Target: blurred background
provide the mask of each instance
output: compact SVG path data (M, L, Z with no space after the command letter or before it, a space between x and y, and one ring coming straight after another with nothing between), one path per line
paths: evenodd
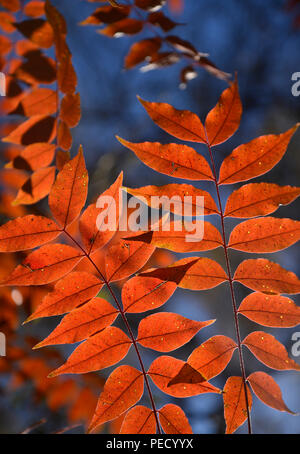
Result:
M81 96L82 117L79 125L73 132L73 155L82 143L90 175L90 187L89 200L91 201L112 183L122 169L125 174L124 186L133 187L174 183L172 178L156 173L138 161L134 154L120 145L115 135L137 142L141 141L177 142L153 124L136 98L137 94L148 101L167 102L177 108L192 110L204 120L207 113L216 103L220 94L226 87L226 82L217 79L200 68L197 78L190 82L184 91L179 88L180 64L162 69L142 73L137 69L126 71L122 70L124 58L134 38L125 37L113 39L97 34L94 27L82 27L78 24L94 11L95 4L80 0L53 0L53 4L63 13L68 25L68 43L73 55L73 61L78 77L78 90ZM289 10L285 1L235 0L185 0L182 14L170 16L175 20L185 24L175 29L181 38L189 40L200 51L209 53L212 60L220 69L232 74L237 73L244 112L240 128L233 138L215 149L218 163L237 146L263 134L283 132L300 120L300 98L292 95L292 74L300 70L300 30L295 19L299 6ZM200 332L190 343L175 352L176 357L185 360L192 350L206 339L216 334L233 335L234 329L230 297L226 283L209 291L197 292L178 290L164 307L166 311L173 311L197 320L218 319L213 325ZM57 431L67 425L64 408L52 412L42 399L32 400L32 385L28 384L11 392L6 392L6 378L0 378L0 433L19 433L43 417L47 421L34 432L47 433ZM173 401L182 407L190 420L194 433L224 433L223 403L219 395L208 394L195 397ZM278 412L263 405L255 396L252 415L254 433L300 433L300 417ZM273 182L283 185L299 185L300 165L299 132L294 138L283 160L271 172L255 181ZM282 372L272 371L272 375L281 387L287 405L294 411L300 411L299 374L292 371ZM241 317L242 338L250 331L264 329L285 344L290 354L292 344L291 337L297 328L279 330L263 328ZM282 252L272 255L271 259L299 275L299 250L295 245ZM42 321L36 324L19 328L20 332L42 338L54 327L53 321ZM222 388L229 375L240 375L237 351L230 365L221 376L211 381ZM281 217L299 218L299 200L289 206L280 208L276 215ZM244 353L247 373L257 370L268 370L245 349ZM153 384L154 397L159 407L173 399L161 393ZM218 250L201 254L215 259L224 266L223 250ZM156 353L140 347L147 366L154 360ZM233 270L243 258L244 254L232 251L230 255ZM235 283L238 302L250 292ZM199 181L196 186L210 191L215 196L212 186ZM223 204L234 187L222 188ZM132 349L125 363L137 364ZM140 316L130 315L130 321L136 329ZM228 219L226 226L227 234L236 223ZM70 353L73 348L58 348L62 355ZM82 434L84 427L79 425L71 431ZM218 226L218 220L211 215L209 220ZM206 155L205 147L199 145L197 149ZM112 369L108 368L102 374L107 377ZM246 433L246 424L237 433ZM148 406L148 398L146 394L142 401Z

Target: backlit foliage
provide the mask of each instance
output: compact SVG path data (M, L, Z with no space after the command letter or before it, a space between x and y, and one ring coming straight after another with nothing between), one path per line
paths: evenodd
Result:
M227 433L234 433L246 420L251 433L252 393L271 408L292 413L284 402L279 387L270 374L260 371L247 372L242 350L246 348L263 364L274 370L300 370L300 366L288 356L286 348L272 335L261 330L261 326L287 328L300 324L300 310L287 295L300 293L300 281L295 274L267 258L252 258L242 261L233 273L230 262L230 250L261 254L277 252L294 244L300 239L300 221L272 216L279 206L289 204L299 196L300 188L269 183L248 183L251 179L267 173L281 160L298 125L282 133L262 136L236 148L223 161L218 172L215 156L216 147L229 139L239 128L242 111L236 80L221 95L218 104L208 113L204 125L195 113L178 110L167 104L140 100L149 115L158 126L177 139L207 147L209 160L188 144L135 143L119 138L149 168L174 178L176 182L159 187L124 188L123 172L103 194L113 196L119 207L120 190L124 189L137 199L142 196L149 202L151 195L204 196L204 236L201 241L185 242L185 232L146 230L138 233L120 230L120 224L128 225L128 217L123 210L118 211L116 232L97 230L96 219L103 209L92 203L87 206L88 178L82 146L71 160L68 152L72 143L70 131L80 121L80 99L76 89L77 81L66 39L66 25L62 16L48 1L28 2L22 10L27 19L18 20L21 6L19 2L0 0L7 12L0 15L0 26L6 34L21 33L25 39L5 37L0 41L4 56L1 68L9 68L8 96L3 103L4 113L20 114L24 121L17 125L5 124L6 157L9 161L2 173L7 192L2 200L1 212L12 219L0 227L0 250L3 254L0 267L1 328L13 342L7 356L0 363L0 372L13 371L12 387L27 380L34 382L37 398L44 394L51 410L67 405L70 423L89 420L88 431L102 430L104 424L111 423L110 430L118 433L167 434L192 433L192 428L180 405L168 404L159 409L152 390L152 383L166 395L181 398L210 393L223 400ZM169 354L186 344L202 329L214 324L215 319L195 320L160 309L179 288L195 291L212 289L221 284L229 286L235 327L232 337L217 333L195 348L184 362ZM85 22L106 26L101 32L111 37L118 33L137 33L143 26L138 19L129 18L132 6L118 6L119 2L111 1ZM64 316L56 327L44 340L26 339L26 347L19 348L13 344L18 321L15 301L19 298L26 302L27 323L45 317ZM178 46L180 40L155 37L129 68L142 62L153 48L152 59L166 41L184 56L193 60L200 54L188 43ZM229 364L234 354L240 358L240 375L227 378L222 390L211 383ZM257 330L241 338L238 319L244 316L260 325ZM226 267L197 253L218 248L224 251ZM159 248L178 253L194 253L194 257L185 257L163 264ZM48 347L80 342L65 362L57 351ZM181 184L179 179L211 182L213 194L185 183ZM147 370L145 366L140 345L159 353ZM47 196L50 216L28 207ZM222 185L243 184L230 194L224 206L221 201ZM135 336L128 317L129 313L144 313ZM251 291L241 303L236 300L235 283L241 284ZM163 2L136 1L136 8L155 14L150 4L162 6ZM226 218L242 219L226 238ZM115 366L106 381L101 376L90 373ZM127 354L131 349L136 355L138 367L131 366ZM78 374L81 382L63 378L64 374ZM219 228L208 221L206 216L215 216L219 221ZM138 404L144 393L148 396L148 406ZM169 20L160 15L163 31ZM180 8L181 2L172 1L173 8ZM31 347L41 353L32 357ZM44 48L53 51L53 57L49 57ZM121 299L116 295L118 285L121 289ZM55 82L56 90L46 88ZM127 63L134 54L131 47Z
M172 31L176 28L183 25L170 19L163 10L166 0L126 0L122 1L97 1L102 4L80 24L102 27L95 30L108 38L119 38L123 36L134 37L143 33L145 37L134 42L131 46L124 60L124 68L128 70L142 64L141 72L164 68L182 62L180 74L180 86L184 89L189 81L197 77L197 70L201 67L220 79L228 80L230 75L220 69L208 59L208 54L198 51L192 43L183 39ZM178 13L182 11L184 4L184 0L168 0L168 5L170 10ZM87 0L94 3L94 0Z

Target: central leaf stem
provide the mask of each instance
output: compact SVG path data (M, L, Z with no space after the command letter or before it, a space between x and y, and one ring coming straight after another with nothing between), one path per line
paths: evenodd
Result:
M242 345L239 325L238 316L238 312L234 289L233 280L230 264L228 249L226 238L224 215L220 194L219 185L217 177L215 162L212 150L208 138L207 134L205 129L206 137L206 143L209 153L212 166L213 174L213 180L215 184L220 214L224 252L229 283L232 303L237 342L239 355L239 359L244 388L247 411L248 434L252 434L251 420L250 413L248 394L247 389L247 379L246 375L242 349Z
M101 279L106 285L110 293L116 304L130 337L138 358L149 396L156 422L158 433L161 434L161 430L159 421L158 416L158 411L155 404L150 385L146 371L138 347L137 342L131 329L130 325L124 312L122 306L114 292L110 284L103 274L99 268L90 256L78 242L64 229L64 233L70 238L83 253L85 257L89 260L96 270L99 275Z

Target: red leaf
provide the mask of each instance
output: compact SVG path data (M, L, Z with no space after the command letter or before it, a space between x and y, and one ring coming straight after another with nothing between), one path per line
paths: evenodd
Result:
M139 276L135 276L125 283L122 289L122 299L124 310L125 312L134 313L139 313L154 309L163 305L173 294L177 287L176 283L172 282L168 282L155 277Z
M89 254L104 246L114 235L119 224L120 210L120 190L122 186L123 178L123 174L122 171L111 187L104 192L100 197L111 197L115 200L116 212L114 214L114 205L101 208L97 208L97 204L91 204L83 213L80 219L79 227L83 242L86 250ZM101 232L97 226L97 218L104 212L109 220L111 215L116 222L115 229L102 231ZM102 219L101 224L102 225L106 219ZM116 214L116 217L113 215Z
M55 145L50 144L46 143L37 143L30 145L21 151L21 152L18 156L14 158L13 163L13 168L24 168L24 160L27 165L32 170L37 170L43 167L50 165L54 157L55 151Z
M32 0L33 1L29 1L24 7L24 13L26 16L33 17L39 17L44 15L45 13L45 5L44 1L40 1Z
M88 186L88 176L83 156L81 147L76 157L70 161L66 163L62 170L58 174L54 185L49 195L49 206L55 218L64 226L68 225L77 218L86 201Z
M270 183L252 183L245 185L233 192L229 197L226 204L225 216L244 218L248 218L270 214L277 210L282 205L287 205L297 198L300 194L300 188L289 186L281 186Z
M142 40L133 44L125 58L125 69L130 69L141 63L148 57L150 57L158 51L161 45L161 39L156 37L155 38L147 39Z
M279 265L266 259L251 259L243 261L238 267L233 279L254 290L269 294L278 293L296 294L300 292L300 281L294 273L286 270Z
M8 222L0 227L0 252L9 252L20 251L34 248L43 244L51 241L58 236L61 232L60 228L55 222L48 218L40 216L29 215L17 218Z
M77 126L80 120L81 113L80 108L80 97L79 93L73 94L67 93L63 98L61 102L60 111L60 116L61 120L65 122L71 129Z
M58 282L57 282L53 291L47 294L36 310L26 321L27 322L39 318L63 314L70 311L78 306L94 297L99 292L103 285L103 284L95 275L84 272L74 272L69 274Z
M262 402L271 407L280 411L285 411L291 414L296 414L287 407L282 398L282 394L280 388L272 377L264 372L253 372L247 379L256 395Z
M130 11L130 6L122 6L118 7L118 8L110 6L103 6L96 9L92 15L85 20L81 22L81 25L98 25L102 23L113 23L120 20L125 18L129 15Z
M50 116L35 115L22 123L16 128L7 136L2 139L3 142L7 142L26 146L34 143L47 142L51 143L55 136L55 118Z
M203 156L199 155L194 149L185 145L171 144L163 145L157 142L153 143L149 142L139 143L132 143L118 137L116 138L125 146L133 151L140 160L149 167L161 173L177 178L193 180L212 180L213 178L212 172L210 166Z
M109 326L97 334L89 338L78 346L70 356L65 364L64 364L50 374L49 377L54 377L63 374L75 373L76 374L100 370L106 368L115 364L125 357L132 343L128 336L123 331L118 328Z
M90 336L112 324L118 315L118 311L107 301L101 298L94 298L82 306L74 310L65 316L61 322L50 334L47 338L35 346L34 349L49 345L67 344L76 343L86 339ZM41 306L37 309L39 310Z
M53 34L53 30L49 23L42 19L33 18L35 19L29 19L18 23L14 23L14 25L20 33L21 33L28 39L38 46L42 48L46 48L46 49L50 48L53 44L54 37Z
M235 432L247 419L247 408L245 391L242 377L230 377L227 381L223 390L224 408L224 413L226 424L226 434L230 434ZM249 408L249 413L252 406L252 397L249 389L247 385L247 393Z
M131 243L124 240L116 244L112 244L105 252L104 263L105 261L105 273L106 279L110 282L117 281L128 277L137 272L141 268L142 268L152 255L155 249L152 245L145 244L144 242L138 241Z
M54 114L57 110L57 106L56 91L46 88L36 88L26 95L21 101L18 106L13 113L23 115L29 117L37 115L50 115Z
M197 115L189 111L176 109L170 105L165 103L156 103L143 100L140 97L139 100L153 121L161 128L175 137L182 140L202 143L206 143L205 131L201 121Z
M142 373L131 366L123 365L114 370L105 383L104 389L99 398L96 410L89 428L89 432L93 431L98 426L119 416L139 401L142 396L144 388L144 379Z
M233 83L222 94L217 104L208 114L205 123L208 141L211 147L222 143L229 139L236 131L239 127L242 111L242 104L239 96L237 80Z
M236 226L231 233L228 246L234 249L242 251L258 253L263 252L275 252L286 248L297 242L300 238L300 221L297 221L289 219L281 219L270 217L266 217L264 218L258 218L245 221Z
M138 405L133 408L129 410L125 417L121 427L120 434L156 434L156 422L154 414L152 410L142 405Z
M184 364L176 376L168 383L168 387L169 387L176 384L194 384L201 383L207 381L205 377L191 366L187 363L184 363Z
M226 281L228 277L222 267L216 262L208 258L201 257L197 260L198 261L190 266L185 275L181 280L178 285L179 287L192 290L203 290L213 288L217 286ZM183 259L177 262L178 265L189 261L190 259Z
M243 341L243 345L246 345L249 349L256 357L256 358L269 367L278 370L300 370L300 366L294 361L288 357L288 354L284 346L273 336L267 333L261 331L257 331L249 334Z
M61 244L53 244L49 245L46 245L28 255L21 265L17 266L13 272L7 277L5 281L1 283L1 286L10 286L14 285L19 286L41 285L49 283L59 279L72 270L79 262L83 256L79 251L69 246Z
M185 362L169 356L161 356L154 360L149 369L148 373L155 384L160 390L169 395L176 397L188 397L205 393L222 393L219 389L215 387L208 382L205 382L193 384L176 384L168 387L169 382L178 374Z
M138 33L142 31L144 23L140 20L133 18L126 18L109 25L103 29L99 30L99 34L100 33L109 37L120 37L124 35L133 35Z
M161 425L163 429L166 434L193 434L192 429L186 416L184 412L181 408L176 405L172 404L167 404L159 410L159 417Z
M194 290L203 290L215 287L228 279L227 275L221 266L213 260L202 257L189 257L180 260L165 268L160 268L143 272L141 275L158 279L165 281L175 282L179 287Z
M15 12L19 11L21 7L20 0L0 0L0 3L2 6L10 11Z
M281 159L285 153L289 143L293 135L296 131L299 125L297 125L286 132L278 135L270 135L262 136L238 147L223 161L220 170L219 184L230 184L251 179L263 174L272 169Z
M186 184L170 184L162 186L147 186L139 188L126 188L127 192L137 198L141 198L141 200L146 202L153 209L158 209L161 205L165 211L168 211L176 214L183 215L183 207L185 202L191 208L191 213L186 214L189 216L196 216L199 214L199 210L203 205L204 209L204 215L207 215L219 213L219 211L214 200L208 192L194 187L194 186ZM199 202L196 197L204 197ZM172 200L163 200L164 196ZM152 199L152 197L161 198L159 199Z
M140 322L138 330L138 342L145 347L147 347L157 351L168 352L177 349L186 343L201 329L212 324L216 320L211 320L203 322L194 321L174 313L161 312L150 315L146 317Z
M188 358L187 363L201 374L207 381L218 375L224 370L230 361L234 352L237 347L236 343L231 339L225 336L219 335L212 337L195 349Z
M290 299L280 295L268 296L262 293L254 292L247 296L242 302L238 311L249 319L264 326L277 327L290 327L297 326L300 322L300 308Z
M33 204L37 202L42 199L49 194L55 177L55 167L47 167L38 170L33 173L30 177L22 186L13 202L13 205L17 205L21 204L26 205Z
M220 232L213 225L206 221L202 221L204 232L197 233L195 223L185 221L183 225L181 220L170 221L170 226L163 232L164 225L160 224L159 229L139 234L126 239L130 241L143 241L156 247L163 248L176 252L192 252L212 250L221 246L223 242Z

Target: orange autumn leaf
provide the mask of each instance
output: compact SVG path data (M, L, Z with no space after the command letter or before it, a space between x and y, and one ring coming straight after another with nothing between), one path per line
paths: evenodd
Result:
M35 203L42 199L48 195L52 187L55 176L55 167L46 167L37 170L27 179L18 192L13 204L16 205L22 204L23 205L30 205Z
M86 25L90 24L94 25L98 25L102 23L108 23L117 21L127 17L130 12L130 6L119 6L117 9L112 6L117 6L116 4L111 6L109 5L100 7L95 10L92 15L88 17L88 18L81 22L81 25Z
M12 14L5 12L0 11L0 28L7 33L13 33L15 30L15 28L13 24L14 20L14 16Z
M23 115L27 117L31 117L37 115L51 115L56 113L58 105L57 107L56 91L46 88L36 88L29 93L22 99L17 107L13 113L17 113Z
M224 413L226 424L226 434L230 434L235 432L247 419L247 404L245 391L242 377L229 377L227 381L223 390L224 409ZM247 395L249 408L249 412L251 411L252 403L252 397L249 389L247 385Z
M275 381L271 376L264 372L255 372L248 376L247 380L250 384L253 391L260 400L267 405L271 407L280 411L285 411L291 414L295 414L286 405L283 400L282 395L280 388Z
M142 268L149 259L155 250L154 246L145 243L141 241L129 242L128 239L120 241L118 244L113 244L106 249L104 256L104 268L107 281L112 282L127 278Z
M299 125L298 124L284 133L277 135L268 135L257 138L246 144L244 144L236 148L229 156L224 159L220 169L219 184L230 184L251 179L261 175L272 169L281 159L285 153L289 143L293 135L296 131Z
M15 157L12 164L14 168L26 168L29 166L32 171L37 170L41 168L46 167L51 164L54 157L55 151L55 145L46 143L35 143L24 148L19 155Z
M219 211L214 200L208 192L194 187L194 186L186 184L169 184L164 186L147 186L139 188L126 188L127 192L137 198L140 198L144 203L144 201L153 209L159 209L160 203L164 210L180 215L195 216L199 214L199 211L203 206L204 210L204 215L217 214ZM188 213L183 213L183 203L185 203L184 208L188 207ZM160 199L152 199L152 197L157 197ZM204 199L197 199L198 196ZM166 200L162 200L165 196Z
M153 38L145 39L135 43L131 46L129 51L125 58L124 65L125 69L130 69L143 62L146 58L156 54L161 46L161 39L157 37Z
M46 49L50 48L53 44L54 37L52 28L48 22L42 19L38 18L33 18L19 22L14 24L18 31L35 44L42 48L46 48Z
M219 335L210 338L194 350L188 358L187 363L207 380L209 380L218 375L224 370L230 361L235 350L237 348L237 344L231 339L225 336Z
M208 114L206 118L205 125L207 137L210 146L214 146L222 143L229 139L236 131L239 127L242 111L241 101L239 96L237 79L222 93L222 94L217 104Z
M167 404L159 410L159 418L161 425L163 429L166 434L193 434L192 429L186 416L184 412L181 408L176 405L172 404Z
M170 228L167 224L166 228L161 222L160 229L151 231L127 238L130 242L135 241L142 241L153 246L170 250L174 252L192 252L212 250L219 247L223 244L221 235L218 229L210 223L204 220L202 224L204 231L197 233L195 223L185 220L184 225L181 220L170 221Z
M117 37L124 34L129 35L133 35L138 33L142 31L143 27L143 21L133 18L126 18L118 21L114 23L108 25L103 29L99 30L98 32L106 36L111 37ZM112 0L109 1L112 3L117 3Z
M228 247L242 251L255 253L274 252L284 249L299 241L300 237L300 221L296 221L291 219L282 219L271 217L266 217L262 218L257 218L245 221L237 225L233 230L230 236Z
M138 342L145 347L147 347L157 351L168 352L176 349L189 342L191 338L195 336L198 331L203 328L212 324L216 320L209 320L204 322L200 322L188 319L178 314L166 312L159 313L156 313L143 318L139 325L138 332Z
M193 384L202 383L206 381L207 381L205 377L195 369L187 363L184 363L184 364L176 376L172 378L168 384L168 387L178 384Z
M228 217L248 218L253 217L267 215L272 213L278 209L282 205L287 205L296 199L300 194L300 188L289 186L281 186L271 183L251 183L246 185L245 185L235 191L228 197L224 215Z
M277 327L292 327L300 324L300 309L290 298L279 295L268 295L259 292L255 292L250 294L242 301L238 311L240 313L249 319L264 326Z
M59 171L63 169L64 165L71 160L70 153L69 151L58 150L56 153L55 159L56 167Z
M22 123L7 136L2 139L3 142L7 142L26 146L33 143L42 142L52 142L55 136L55 118L51 116L39 115L35 115Z
M0 252L9 252L20 251L34 248L43 244L51 241L57 237L61 232L61 230L55 222L48 218L40 216L29 215L17 218L8 222L0 227Z
M169 356L161 356L153 361L148 371L148 373L154 383L162 392L175 397L188 397L205 393L216 393L220 394L221 390L207 382L188 384L175 384L171 386L168 386L169 382L178 374L185 362Z
M273 369L280 370L300 370L300 365L293 360L289 358L287 351L283 345L272 335L261 331L257 331L249 334L243 341L243 345L247 346L257 359L269 367Z
M64 150L65 151L69 151L71 148L73 140L69 126L64 122L59 120L57 130L57 138L58 146Z
M170 134L177 138L185 141L189 141L201 143L206 143L205 131L201 121L197 115L189 111L176 109L170 105L165 103L159 103L149 102L138 98L141 103L153 121L161 128Z
M102 298L97 297L92 299L78 308L73 310L63 318L59 325L52 331L48 337L34 347L34 349L50 345L76 343L86 339L97 332L102 330L108 326L111 325L118 315L118 311L109 302Z
M154 309L163 305L173 294L177 287L176 283L153 277L141 276L135 276L125 283L122 289L122 299L124 310L125 312L134 313L139 313Z
M123 180L123 173L121 172L115 182L100 196L105 203L105 198L112 197L115 201L115 206L107 204L108 202L103 206L97 206L97 202L88 206L81 216L79 227L83 243L87 252L90 254L104 246L115 234L118 227L120 215L120 206L122 201L120 199L120 192ZM109 220L111 215L115 222L115 229L109 229L101 231L99 228L105 223L106 215ZM113 212L116 207L116 213ZM98 219L98 226L97 223L97 217Z
M192 264L192 260L196 259L196 256L191 258L182 259L177 262L169 267L170 268L186 264L191 263L186 272L178 284L179 287L192 290L203 290L213 288L219 285L228 279L228 277L222 267L215 261L208 258L203 257L197 258L196 262Z
M158 279L161 281L174 282L176 283L178 287L193 290L203 290L212 288L217 286L228 279L228 277L222 267L216 261L203 257L188 257L175 262L167 267L143 271L140 276Z
M137 405L128 411L125 417L121 427L120 434L156 434L156 422L154 414L152 410L142 405Z
M157 142L153 143L149 142L139 143L133 143L117 137L121 144L133 151L140 160L149 167L161 173L177 178L192 180L212 180L213 178L211 169L206 159L192 148L186 145L172 144L163 145Z
M142 396L144 388L144 381L142 373L131 366L123 365L114 370L105 383L104 389L99 398L96 410L89 428L89 432L90 432L97 428L99 425L116 418L138 402Z
M91 298L95 297L100 290L103 284L97 277L89 273L76 271L69 274L55 284L54 289L46 295L36 310L26 321L27 322L39 318L63 314L90 300Z
M83 256L82 253L74 248L63 244L53 244L49 245L45 245L31 253L23 260L22 264L17 266L13 272L7 277L5 281L0 284L2 286L16 286L43 285L54 281L62 277L73 269Z
M49 377L55 377L62 374L80 374L100 370L115 364L125 357L132 343L128 336L124 332L118 328L109 326L80 344L69 357L66 363L61 366L50 374Z
M64 227L68 225L78 217L86 201L88 186L88 176L83 155L82 149L80 148L77 156L65 164L63 168L59 173L49 195L49 205L53 215Z
M81 114L80 107L80 97L79 93L75 94L66 94L62 100L61 104L60 113L60 117L70 128L74 128L79 123Z
M9 10L10 11L15 12L19 11L21 7L20 0L0 0L0 3L4 8Z
M234 276L234 280L239 282L251 289L265 293L270 294L284 293L291 294L296 294L300 292L300 281L294 273L286 270L276 263L260 258L262 259L251 259L243 261L237 268Z
M24 14L30 17L34 17L34 18L42 16L45 14L45 5L44 1L36 0L30 0L24 7Z

